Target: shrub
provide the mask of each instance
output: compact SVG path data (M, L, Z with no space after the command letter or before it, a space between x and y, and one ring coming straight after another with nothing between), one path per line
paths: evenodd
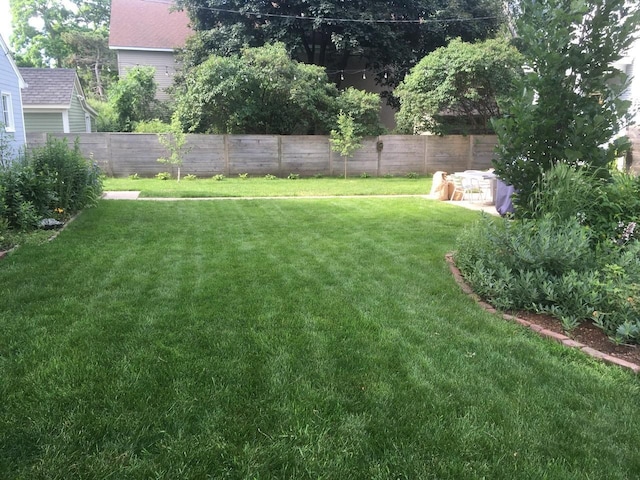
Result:
M141 121L136 123L134 129L134 133L167 133L171 132L171 125L158 119L152 119L154 120Z
M57 208L72 214L88 206L92 206L96 204L102 192L102 186L101 173L98 167L90 162L82 156L77 141L71 149L65 139L57 139L49 137L45 146L32 151L30 161L37 175L48 176L53 183L54 205L48 205L49 212Z
M154 176L158 179L161 180L168 180L172 177L170 172L160 172Z
M71 149L65 140L58 140L50 137L44 147L32 150L26 157L15 160L10 166L0 169L0 221L9 228L26 232L37 227L40 219L55 215L59 218L72 215L83 208L94 205L102 194L102 182L99 169L81 156L77 143Z
M213 179L216 181L221 181L225 179L225 176L222 174L217 174L213 176Z
M188 174L184 176L183 179L188 181L192 181L197 179L197 176L193 174Z
M291 180L296 180L300 178L300 175L296 173L291 173L286 177Z
M457 265L476 292L498 308L505 310L530 310L551 315L559 319L565 329L570 330L588 318L616 342L640 342L640 242L632 238L621 244L611 241L592 244L592 230L574 217L561 220L549 214L540 219L526 219L519 221L485 218L462 233L458 239L455 257Z

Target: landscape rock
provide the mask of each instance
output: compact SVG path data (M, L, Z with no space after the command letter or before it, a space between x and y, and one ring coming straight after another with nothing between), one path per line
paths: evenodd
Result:
M44 218L46 219L42 219L39 223L39 228L46 230L51 230L60 228L65 225L64 224L64 223L52 218Z

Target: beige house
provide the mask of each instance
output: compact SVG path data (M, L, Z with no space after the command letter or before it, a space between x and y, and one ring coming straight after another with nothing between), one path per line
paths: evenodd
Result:
M175 56L176 50L185 46L186 39L194 32L190 29L188 15L183 11L172 11L174 4L173 0L112 0L110 25L109 48L117 53L118 72L121 77L126 74L127 69L137 66L153 66L156 71L155 79L158 86L157 99L166 100L170 97L165 90L172 84L174 75L178 67Z

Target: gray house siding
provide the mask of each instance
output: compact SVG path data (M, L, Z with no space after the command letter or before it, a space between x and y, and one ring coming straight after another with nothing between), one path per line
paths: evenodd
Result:
M74 95L72 96L71 105L69 112L69 125L71 133L86 133L87 131L85 117L85 112L83 108L81 103L77 97L75 90L74 91Z
M16 154L24 145L26 141L25 131L21 99L20 82L8 58L0 48L0 92L11 99L11 111L13 122L13 131L9 131L9 138L11 147Z
M50 133L61 133L64 131L63 124L62 112L59 111L55 112L24 112L26 130L29 132Z
M121 78L125 76L128 69L137 66L150 66L156 68L155 79L158 86L156 96L160 100L167 100L171 97L166 93L166 89L172 85L173 80L176 70L180 68L180 64L176 62L174 53L166 51L125 50L124 50L117 50L118 57L119 75Z

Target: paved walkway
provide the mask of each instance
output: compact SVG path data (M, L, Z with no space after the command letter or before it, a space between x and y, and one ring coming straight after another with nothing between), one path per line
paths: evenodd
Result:
M130 200L153 201L199 201L232 200L265 200L276 199L280 200L285 199L316 199L339 198L421 198L430 199L429 195L358 195L336 196L283 196L261 197L189 197L185 198L175 197L140 197L140 191L107 191L103 193L102 198L108 200ZM494 215L498 215L494 205L488 202L458 201L447 201L449 204L477 211L484 211L489 214Z

